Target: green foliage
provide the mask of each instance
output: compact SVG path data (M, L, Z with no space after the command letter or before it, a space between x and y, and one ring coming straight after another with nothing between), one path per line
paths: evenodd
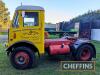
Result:
M8 35L8 32L0 32L0 35Z
M82 22L80 21L85 22L89 22L97 20L100 20L100 10L94 10L96 11L89 10L88 12L82 15L79 15L79 16L72 19L71 22Z

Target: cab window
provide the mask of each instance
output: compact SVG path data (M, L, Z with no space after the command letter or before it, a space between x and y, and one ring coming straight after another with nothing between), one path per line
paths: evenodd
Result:
M16 13L13 21L12 27L14 28L18 28L19 27L19 23L18 18L19 18L18 13Z
M24 26L38 26L39 25L38 22L39 24L38 20L39 22L38 17L38 12L25 12L24 21Z

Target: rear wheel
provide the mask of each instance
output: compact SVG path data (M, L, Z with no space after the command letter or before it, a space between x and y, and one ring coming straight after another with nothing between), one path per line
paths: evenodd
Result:
M13 66L14 67L17 69L24 69L31 68L33 65L35 68L36 64L36 59L35 54L30 48L26 47L16 47L18 48L14 48L16 49L11 53L10 58L11 63Z
M93 50L92 46L91 46L87 44L82 46L77 50L76 55L76 59L82 61L88 61L92 59L93 55Z

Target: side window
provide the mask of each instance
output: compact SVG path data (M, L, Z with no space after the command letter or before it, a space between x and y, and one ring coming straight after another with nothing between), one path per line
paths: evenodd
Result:
M39 24L38 16L38 12L25 12L24 21L24 26L38 26Z
M13 21L13 28L18 28L19 26L18 17L19 19L18 13L16 13L16 14Z

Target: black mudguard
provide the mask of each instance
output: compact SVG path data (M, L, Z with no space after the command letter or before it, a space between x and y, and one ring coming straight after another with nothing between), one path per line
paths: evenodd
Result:
M95 46L89 41L91 40L82 39L78 39L74 42L75 43L71 45L71 48L73 55L76 55L76 53L78 49L79 48L84 45L87 44L91 46L92 46L92 47L94 51L94 56L92 57L96 58L96 51Z

